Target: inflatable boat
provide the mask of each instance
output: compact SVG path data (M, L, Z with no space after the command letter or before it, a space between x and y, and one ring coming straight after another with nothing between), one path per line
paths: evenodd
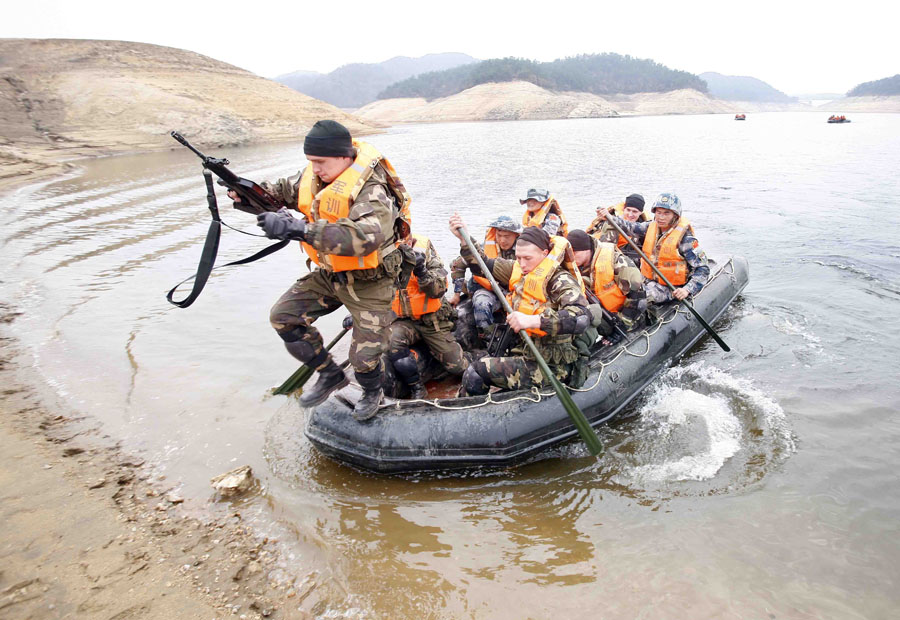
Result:
M491 393L487 395L420 400L388 399L373 419L358 423L350 413L360 393L359 387L351 383L310 412L304 434L321 453L342 463L373 472L396 473L512 466L533 458L544 450L571 440L580 441L577 431L552 388ZM685 307L674 302L657 310L649 326L615 345L597 346L591 358L591 372L583 387L569 390L573 399L594 428L615 418L645 387L707 335L703 327ZM714 266L710 281L692 301L694 307L710 325L723 314L748 283L748 262L735 256L720 266Z

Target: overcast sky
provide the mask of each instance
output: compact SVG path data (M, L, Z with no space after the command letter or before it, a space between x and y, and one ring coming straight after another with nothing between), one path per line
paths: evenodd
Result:
M113 39L145 42L192 50L268 77L299 70L327 72L350 62L378 62L400 55L414 57L437 52L463 52L480 59L513 56L545 61L572 55L607 52L650 58L673 69L754 76L789 94L844 92L859 83L900 74L899 7L892 0L842 2L739 1L623 1L612 4L562 1L505 2L502 9L485 0L445 2L409 1L359 2L355 0L309 1L158 0L144 3L107 0L8 0L4 5L0 37Z

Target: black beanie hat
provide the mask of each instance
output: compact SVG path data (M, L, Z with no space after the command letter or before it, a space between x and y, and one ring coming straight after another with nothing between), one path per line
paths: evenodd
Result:
M575 229L570 232L567 237L573 251L579 251L592 250L593 248L592 238L583 230Z
M541 228L530 226L525 228L517 240L517 242L525 242L533 244L543 250L550 250L551 244L550 235Z
M355 157L355 151L353 147L351 135L348 129L338 122L331 120L321 120L315 123L305 138L304 145L304 154L322 157Z
M645 205L645 201L643 197L639 194L630 194L625 200L625 206L634 208L639 210L643 210Z

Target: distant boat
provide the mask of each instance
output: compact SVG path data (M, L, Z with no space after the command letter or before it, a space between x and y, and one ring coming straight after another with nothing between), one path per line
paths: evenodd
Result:
M848 123L852 122L843 115L833 115L828 118L827 123Z
M736 120L740 120L741 121L746 120L746 115L744 114L736 114L734 119Z

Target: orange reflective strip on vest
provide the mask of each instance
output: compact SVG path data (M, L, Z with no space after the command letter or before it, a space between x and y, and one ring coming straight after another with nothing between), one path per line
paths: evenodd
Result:
M650 258L660 271L673 286L683 286L687 281L688 266L685 259L681 255L678 248L685 234L691 227L690 223L685 217L680 217L675 226L659 240L659 228L656 221L651 222L646 234L643 246L643 252ZM641 272L644 277L664 284L663 280L657 276L650 265L646 260L641 259Z

